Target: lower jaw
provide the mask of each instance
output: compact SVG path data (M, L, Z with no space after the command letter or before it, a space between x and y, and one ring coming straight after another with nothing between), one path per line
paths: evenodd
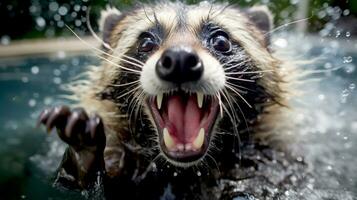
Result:
M205 139L205 141L201 149L197 150L183 151L185 152L177 151L168 151L166 147L164 145L162 141L160 145L161 150L165 156L166 157L175 164L181 163L178 165L188 165L190 162L191 164L198 161L203 158L206 153L208 149L209 143L208 139Z
M160 149L162 153L170 163L174 164L175 166L182 167L189 167L196 164L205 157L210 145L214 127L217 122L217 120L218 112L214 115L214 119L212 123L207 129L207 135L205 135L204 142L202 146L199 150L195 150L183 152L173 152L168 150L163 141L162 134L159 138L160 144Z
M202 160L208 151L211 140L211 136L214 126L217 122L218 112L219 108L218 101L211 105L210 109L213 109L209 112L213 112L209 119L211 123L204 126L205 131L205 135L203 144L202 144L201 148L195 150L173 151L168 150L164 142L163 138L163 134L164 122L156 118L158 113L154 113L155 111L150 106L155 106L155 102L151 102L148 98L147 104L151 113L154 122L157 128L159 136L159 148L162 154L166 159L168 161L172 164L179 167L189 167L196 164Z

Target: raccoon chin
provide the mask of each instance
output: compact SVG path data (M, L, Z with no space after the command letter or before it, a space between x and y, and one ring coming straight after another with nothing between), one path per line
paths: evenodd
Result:
M203 158L209 147L211 140L212 130L217 119L219 108L219 104L216 97L206 96L202 93L192 93L180 91L168 94L162 94L148 99L147 103L156 125L159 137L159 145L162 152L167 159L177 166L188 166Z

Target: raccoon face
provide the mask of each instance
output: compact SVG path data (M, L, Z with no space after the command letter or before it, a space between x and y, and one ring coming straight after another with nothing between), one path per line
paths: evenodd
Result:
M219 121L228 121L232 122L233 129L237 129L243 118L255 118L258 112L256 108L259 104L266 102L269 95L259 81L263 72L270 69L270 64L265 58L271 57L267 48L268 40L264 35L271 27L270 14L264 9L241 10L237 8L205 3L194 6L188 6L181 3L168 3L154 6L148 9L138 8L128 13L121 13L113 9L105 13L102 23L103 40L110 45L113 55L110 60L118 65L116 71L120 71L113 81L117 84L129 84L136 81L138 85L137 89L142 101L138 101L140 105L146 108L145 113L156 130L158 145L161 153L168 161L177 166L190 166L200 161L212 145ZM118 100L117 96L124 98L138 98L138 96L121 95L117 91L110 94L121 103L125 100ZM232 130L232 127L218 127L221 129ZM130 109L124 106L123 111L128 113ZM128 92L132 89L122 90Z

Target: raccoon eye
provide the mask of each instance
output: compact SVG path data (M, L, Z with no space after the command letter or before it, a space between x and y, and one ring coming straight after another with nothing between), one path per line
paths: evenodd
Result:
M141 34L139 38L140 38L138 49L139 52L149 52L153 50L157 47L157 43L155 42L154 37L151 33L145 32L142 34Z
M140 42L138 50L141 52L149 52L151 51L157 46L156 43L149 38L144 38L146 39L141 40L141 42Z
M231 50L231 43L229 39L227 34L225 32L221 31L216 31L211 38L210 42L214 49L220 52L227 53L229 53Z

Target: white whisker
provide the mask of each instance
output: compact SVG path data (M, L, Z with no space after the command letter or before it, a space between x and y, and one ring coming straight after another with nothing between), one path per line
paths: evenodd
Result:
M87 26L90 32L95 39L102 44L105 48L109 49L115 53L115 51L109 44L105 42L96 34L92 28L91 24L90 23L89 12L90 14L90 8L89 6L87 13ZM126 55L121 55L124 57L131 60L136 62L142 65L144 65L144 63L136 59ZM114 57L113 55L113 59L114 58L120 59L120 57Z
M249 88L239 85L228 82L226 82L227 84L233 87L236 87L238 89L239 88L253 92L257 92L254 90Z
M275 71L273 70L262 70L258 71L254 71L240 72L229 72L225 74L227 75L235 75L250 74L254 74L265 73Z
M142 65L140 65L136 63L131 62L122 58L114 56L95 47L90 44L89 43L85 41L81 38L67 25L65 25L75 36L76 37L83 43L94 50L101 53L105 55L113 58L118 59L121 61L125 62L134 66L136 66L140 68L142 68ZM100 56L98 55L97 55L98 57Z
M130 83L116 84L109 84L110 86L117 87L121 87L130 85L135 84L139 84L140 80L135 80L137 81L128 82Z
M122 97L127 95L131 93L136 91L137 90L141 88L140 84L139 86L138 86L131 90L123 94L118 97L115 98L118 99L122 98Z
M281 29L293 24L301 22L306 21L312 18L312 16L310 16L310 17L297 20L284 24L275 28L270 31L265 33L264 36L265 36Z
M252 108L252 107L247 101L237 90L238 89L231 87L233 86L226 85L226 88L230 89L232 91L240 97L248 106L248 107Z
M224 71L227 71L233 68L239 67L242 66L247 63L251 61L251 59L247 59L247 60L242 61L234 65L224 69Z
M221 98L221 94L219 92L216 94L218 100L220 111L220 115L222 119L223 117L222 102Z
M228 76L225 76L227 80L228 79L236 80L246 82L255 82L255 80L248 79L238 78Z
M249 131L249 128L248 123L243 111L240 106L238 102L233 98L232 98L230 96L227 90L224 90L224 93L229 97L230 97L230 100L231 98L234 104L236 104L243 117L244 120L247 128Z
M229 117L232 124L232 127L234 131L236 138L237 136L238 144L239 159L241 156L240 151L241 153L240 146L241 141L239 133L237 126L236 118L237 120L237 118L232 116L226 106L225 107L223 103L223 108L226 112ZM229 101L229 100L226 96L227 104ZM232 107L232 106L231 104L230 107ZM224 95L223 92L222 95ZM230 108L232 109L234 108Z
M98 55L99 58L103 59L103 60L108 62L109 63L114 65L115 66L128 71L133 72L137 74L140 74L140 71L125 67L118 64L102 56Z

